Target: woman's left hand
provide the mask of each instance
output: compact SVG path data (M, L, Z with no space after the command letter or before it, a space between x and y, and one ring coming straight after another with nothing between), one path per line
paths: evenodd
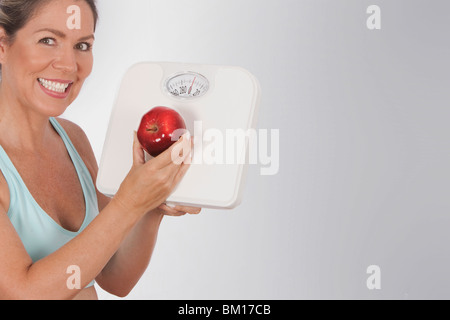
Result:
M187 214L196 215L200 213L201 212L201 208L200 208L181 206L170 207L165 204L162 204L157 208L152 211L155 211L159 214L169 216L183 216Z

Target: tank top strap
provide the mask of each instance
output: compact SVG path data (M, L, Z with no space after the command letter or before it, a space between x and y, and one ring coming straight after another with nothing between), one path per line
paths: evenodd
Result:
M78 166L80 163L84 163L81 157L74 146L68 135L59 122L54 118L50 118L50 121L53 127L57 132L63 141L69 154L71 157L74 164Z
M16 171L14 166L9 158L9 157L1 145L0 146L0 169L3 174L4 177L8 183L12 183L14 182L15 172Z
M17 200L17 195L21 187L21 179L15 167L6 152L0 144L0 170L4 177L7 183L9 189L10 197L10 201L9 208L14 207ZM8 212L8 216L11 214Z
M70 139L67 133L63 128L59 122L54 118L50 118L50 121L54 128L62 139L70 156L75 167L77 172L81 179L81 183L85 193L90 194L95 194L96 190L92 177L83 160Z

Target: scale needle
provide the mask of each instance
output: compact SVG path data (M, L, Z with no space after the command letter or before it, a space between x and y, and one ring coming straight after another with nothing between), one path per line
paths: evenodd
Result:
M195 77L192 83L188 92L188 94L191 94L192 89L196 79L196 77Z

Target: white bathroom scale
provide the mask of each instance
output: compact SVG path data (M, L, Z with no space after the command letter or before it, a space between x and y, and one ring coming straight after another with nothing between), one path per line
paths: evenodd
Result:
M144 62L133 65L126 73L122 80L111 116L100 163L97 184L99 191L109 196L113 196L128 173L132 165L133 132L138 130L143 115L156 106L162 106L174 109L184 118L187 128L195 144L190 168L178 186L166 201L170 205L180 205L218 209L233 209L241 203L248 165L249 148L252 140L247 138L255 131L260 97L260 87L256 78L246 70L238 67L159 62Z

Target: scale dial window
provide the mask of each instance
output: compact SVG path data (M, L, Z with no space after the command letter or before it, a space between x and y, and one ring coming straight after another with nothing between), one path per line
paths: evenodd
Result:
M208 92L209 88L209 81L202 75L197 73L191 72L185 72L183 73L177 74L169 78L166 82L165 87L167 91L172 97L184 99L193 99L198 98L204 95Z

